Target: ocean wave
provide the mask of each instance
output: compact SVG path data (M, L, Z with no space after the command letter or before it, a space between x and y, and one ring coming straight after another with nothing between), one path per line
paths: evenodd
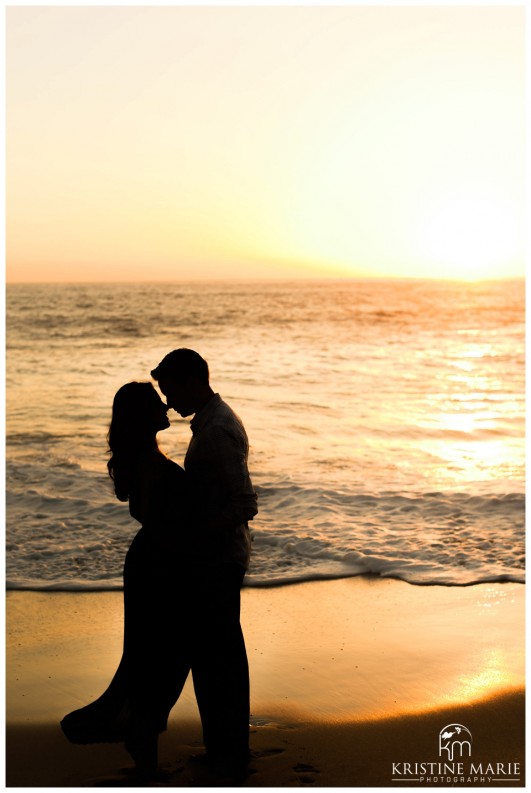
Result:
M54 433L43 431L23 431L19 432L8 432L5 437L7 445L20 446L25 446L51 444L56 444L61 442L63 436Z
M409 494L391 492L359 493L289 482L259 485L260 514L252 524L253 554L245 585L253 587L275 586L307 581L359 576L393 577L418 585L436 584L461 586L494 581L525 582L524 517L524 495L519 493L495 494L446 493L437 491ZM11 589L68 590L83 591L121 588L121 572L126 550L138 527L123 504L117 502L109 488L101 488L102 478L93 473L56 467L41 486L21 487L17 482L7 489L8 536L7 587Z
M19 578L15 579L6 579L6 591L13 591L59 592L90 592L121 591L124 587L120 578L114 579L88 580L80 579L68 579L55 581L47 581L40 579L32 579Z
M344 553L328 547L317 548L317 542L292 538L281 539L263 536L255 538L251 568L245 580L248 586L266 587L308 581L363 576L399 579L411 584L427 585L465 586L490 582L506 582L525 583L525 574L522 568L507 569L502 563L496 567L482 565L479 560L461 560L461 564L450 566L446 554L431 554L424 558L404 558L393 554L388 550L382 555L350 551ZM267 561L261 560L261 543L277 548L277 553L266 553Z
M245 284L203 283L199 289L192 283L105 284L65 285L9 285L7 297L8 339L14 334L39 339L54 336L58 338L98 338L104 331L109 337L134 338L175 333L175 325L167 321L170 303L172 317L178 317L179 330L203 328L206 333L221 327L293 329L315 325L315 318L340 328L342 334L347 327L382 330L393 339L392 329L417 332L419 328L431 328L436 314L439 327L450 327L461 334L480 326L483 334L500 323L521 322L522 282L517 282L511 292L514 308L504 294L508 286L494 286L482 293L473 285L447 283L440 287L432 282L379 282L377 290L370 281L336 283L329 281L302 284L284 281ZM464 315L468 322L463 326Z
M333 569L324 565L319 569L310 569L294 571L290 573L284 570L278 574L260 575L246 574L243 587L254 588L272 588L295 585L307 582L336 580L361 577L370 579L381 578L392 578L416 586L432 586L465 587L492 583L512 583L525 584L525 577L523 573L479 573L475 575L464 575L458 578L453 575L448 575L441 571L436 575L432 569L413 568L405 570L394 564L388 564L385 560L380 570L344 568ZM113 579L71 579L48 581L40 579L6 579L6 591L63 592L96 592L123 591L123 584L121 578Z

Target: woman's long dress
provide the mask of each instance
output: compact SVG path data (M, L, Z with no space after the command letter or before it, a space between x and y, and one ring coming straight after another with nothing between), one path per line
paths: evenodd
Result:
M92 703L65 716L60 725L69 740L74 743L116 742L158 733L166 729L169 712L179 697L190 668L190 661L176 634L179 612L187 608L182 598L187 596L179 584L179 545L185 545L187 488L184 470L160 454L145 461L140 471L138 488L130 496L130 513L143 524L127 552L124 567L124 640L122 657L113 679L104 693Z

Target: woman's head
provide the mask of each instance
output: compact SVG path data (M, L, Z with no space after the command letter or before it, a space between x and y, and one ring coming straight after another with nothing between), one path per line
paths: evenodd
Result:
M167 416L168 407L162 400L150 382L130 382L121 387L114 397L111 422L108 435L108 439L111 457L108 463L109 472L115 483L116 496L121 500L126 500L129 494L129 482L132 469L139 455L149 451L158 451L156 436L157 432L170 426Z
M159 431L170 426L167 417L168 407L162 400L151 383L147 382L130 382L121 387L117 392L113 402L111 426L115 426L134 444L138 441L155 435Z

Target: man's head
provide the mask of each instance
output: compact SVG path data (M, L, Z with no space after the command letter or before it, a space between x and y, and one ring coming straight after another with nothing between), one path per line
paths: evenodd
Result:
M195 413L203 407L213 394L209 384L209 371L207 362L195 351L185 348L180 348L169 353L151 373L152 377L158 381L160 389L166 397L168 406L184 417Z

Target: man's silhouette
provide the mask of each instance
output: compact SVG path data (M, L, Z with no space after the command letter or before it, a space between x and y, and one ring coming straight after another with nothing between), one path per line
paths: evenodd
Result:
M186 546L185 575L189 602L181 604L187 613L182 624L183 635L175 637L189 647L194 686L202 723L208 768L216 774L230 776L243 771L249 759L249 676L246 650L240 623L240 590L248 564L251 544L248 523L257 512L257 500L248 471L248 439L241 420L210 386L208 364L193 350L182 348L170 352L151 373L171 407L184 417L195 414L191 424L192 435L184 463L194 493L196 534Z

